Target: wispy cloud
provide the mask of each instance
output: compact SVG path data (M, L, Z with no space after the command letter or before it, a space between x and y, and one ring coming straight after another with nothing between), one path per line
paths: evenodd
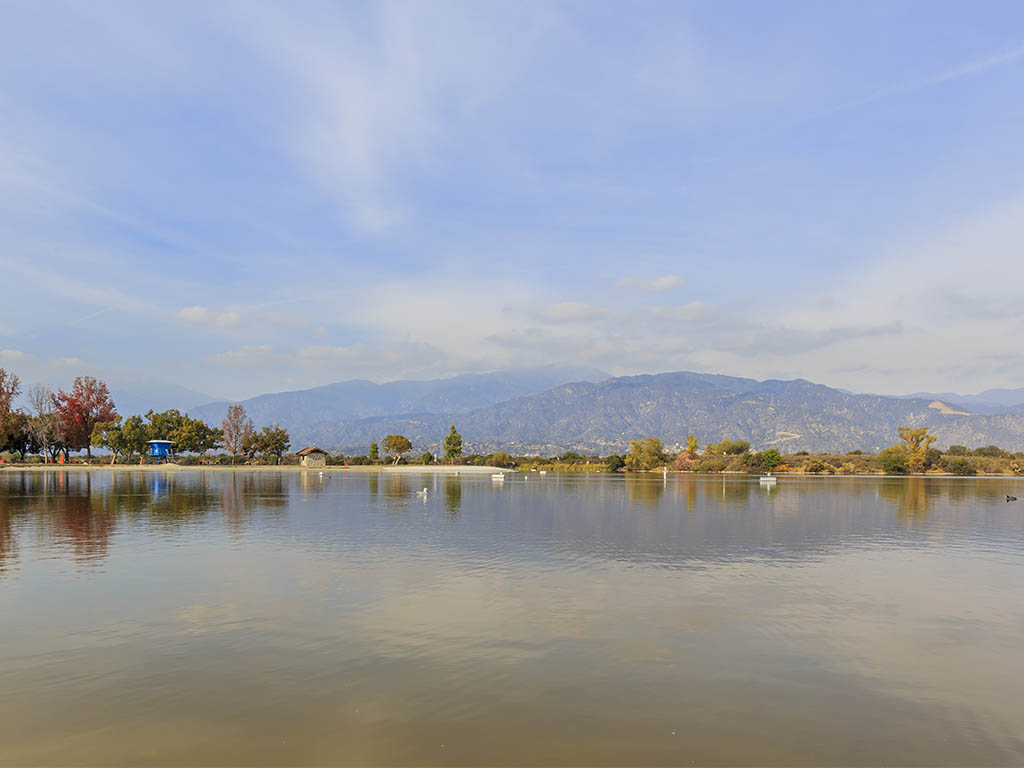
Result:
M657 277L650 277L632 276L620 279L616 284L617 287L636 291L659 292L663 292L671 290L681 284L681 279L676 275L665 275Z
M859 108L892 97L939 86L965 78L977 75L1024 60L1024 45L995 53L932 75L903 82L881 89L865 97L851 101L829 110L828 114L834 114Z
M194 324L212 326L219 328L235 328L241 324L241 315L235 310L215 310L205 306L194 305L177 310L176 316L183 322Z

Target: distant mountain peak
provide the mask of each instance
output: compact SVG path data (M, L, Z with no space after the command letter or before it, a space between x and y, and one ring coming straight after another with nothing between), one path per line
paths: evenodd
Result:
M939 400L934 400L927 406L930 408L938 411L944 415L972 415L965 411L957 410L945 403Z

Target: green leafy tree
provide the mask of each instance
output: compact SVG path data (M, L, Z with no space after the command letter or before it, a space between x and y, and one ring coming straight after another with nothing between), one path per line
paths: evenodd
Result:
M406 436L393 434L385 437L382 443L385 450L393 459L393 463L397 465L402 456L412 449L412 444Z
M254 450L265 458L274 457L279 465L283 455L288 449L290 445L290 438L288 432L278 425L265 427L254 436Z
M148 440L173 440L172 434L182 425L184 417L178 409L169 409L158 413L152 409L146 412Z
M94 425L91 440L91 444L107 449L111 455L110 463L115 464L118 457L125 451L122 429L122 419L119 415L116 419L106 422L99 422Z
M222 438L222 430L210 426L201 420L191 418L186 414L181 419L178 425L171 433L170 439L176 444L178 451L202 454L219 446Z
M492 453L489 458L488 464L495 467L506 468L513 466L514 462L513 458L504 450L499 450L499 451Z
M625 466L625 460L623 456L619 454L611 454L605 461L606 468L608 472L617 472Z
M908 453L905 447L896 445L885 449L879 454L879 459L881 467L886 474L908 474L910 466Z
M690 458L696 458L699 448L698 439L692 433L687 435L687 443L686 452L689 454Z
M450 430L444 441L444 445L445 457L449 462L453 462L462 456L463 448L463 443L461 434L457 432L454 425L451 425Z
M377 442L373 441L369 446L368 453L368 457L371 462L375 464L379 461L379 448Z
M247 462L252 462L259 451L260 446L259 435L258 431L253 431L244 436L239 447L240 453L245 456Z
M21 389L20 380L18 376L0 367L0 441L2 441L7 433L7 421L13 411L13 402L20 393Z
M420 457L420 463L423 465L428 465L434 463L434 457L432 453L428 452L424 452Z
M952 456L966 456L969 452L966 446L960 445L950 445L946 452L947 455Z
M162 412L148 411L146 417L149 422L147 428L148 440L170 440L174 445L176 452L202 454L219 446L222 436L221 430L208 425L200 419L194 419L176 409L169 409Z
M778 450L773 447L757 454L759 459L759 463L766 472L770 473L782 463L782 458Z
M21 461L25 460L26 454L31 450L36 450L36 446L31 428L32 419L28 414L20 410L9 412L5 420L6 426L6 434L0 434L0 448L6 443L6 449L18 453Z
M129 464L136 455L141 457L145 451L148 438L148 433L142 416L134 415L123 419L121 427L121 436L122 448Z

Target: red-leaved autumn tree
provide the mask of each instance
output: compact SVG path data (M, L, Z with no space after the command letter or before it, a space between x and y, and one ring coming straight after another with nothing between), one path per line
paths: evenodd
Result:
M53 397L53 403L59 417L60 430L70 448L74 450L87 449L87 455L91 458L92 433L96 423L113 421L118 415L106 384L102 381L90 376L81 376L76 378L71 392L67 393L60 389Z

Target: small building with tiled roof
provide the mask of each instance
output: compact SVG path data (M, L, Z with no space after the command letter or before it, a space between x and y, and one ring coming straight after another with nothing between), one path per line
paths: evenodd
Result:
M300 451L296 454L300 459L301 467L322 468L326 466L326 460L328 453L319 447L311 446Z

